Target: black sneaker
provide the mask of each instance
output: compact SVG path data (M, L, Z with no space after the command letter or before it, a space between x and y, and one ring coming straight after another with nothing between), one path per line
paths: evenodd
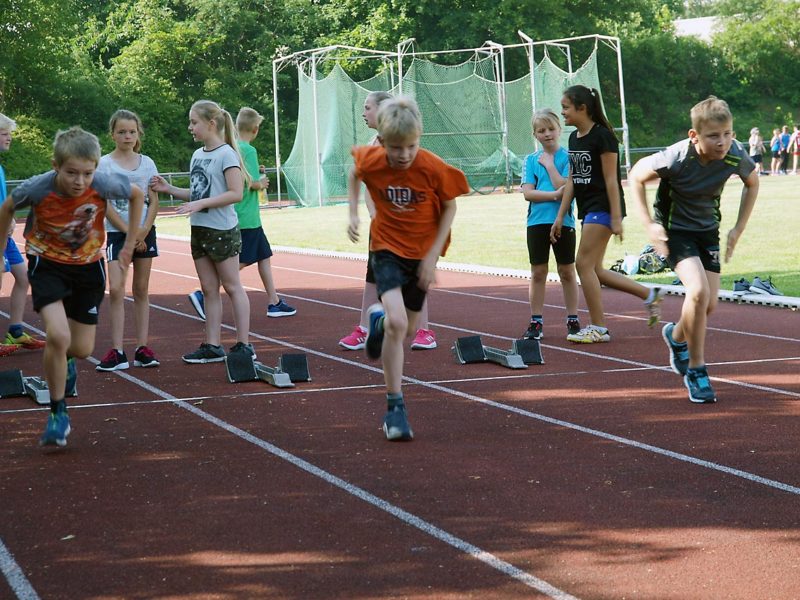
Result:
M523 336L524 339L542 340L543 336L543 323L534 319L530 323L526 331Z
M387 439L391 441L409 441L413 439L413 433L407 419L405 405L401 404L395 406L388 411L384 418L383 426L383 430Z
M709 378L706 367L700 367L696 369L688 369L684 378L684 382L688 390L690 401L694 403L713 403L717 401L716 397Z
M152 350L146 346L140 346L135 350L134 361L134 367L150 368L159 366L160 364Z
M368 312L368 333L365 346L367 356L372 359L379 359L382 353L382 345L384 337L384 311L381 303L376 303L369 307Z
M129 368L129 362L125 353L112 348L107 353L96 367L96 371L102 371L109 372L119 370L125 370Z
M676 323L666 323L662 329L662 336L670 351L670 366L675 373L684 376L687 372L689 360L688 344L685 342L681 343L675 342L672 337L672 333Z
M202 343L197 350L182 356L183 361L193 364L202 364L216 362L223 362L225 358L225 353L221 346L217 346L206 343Z
M577 335L581 328L580 321L577 319L567 319L567 327L568 335Z
M256 358L256 354L252 345L253 344L238 342L229 349L229 354L243 353L249 355L254 361Z

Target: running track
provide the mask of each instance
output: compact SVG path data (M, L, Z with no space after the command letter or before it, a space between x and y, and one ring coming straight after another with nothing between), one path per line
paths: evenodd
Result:
M151 342L162 367L96 374L93 363L81 361L77 398L71 404L73 431L66 451L44 451L36 446L46 413L26 398L0 400L0 598L138 599L321 598L691 598L800 598L800 464L796 458L800 416L800 339L796 311L722 303L711 321L708 356L720 403L692 406L678 377L669 371L659 329L648 330L638 300L607 290L604 294L613 343L583 347L564 341L560 287L549 285L543 353L547 364L516 372L494 365L457 365L448 350L457 336L479 333L487 344L504 347L524 330L528 316L526 280L443 272L431 297L431 318L439 340L438 350L407 353L405 394L416 439L409 444L385 442L380 427L384 406L381 371L359 353L342 351L335 342L357 323L365 263L281 253L272 260L280 292L299 310L295 318L267 319L255 268L242 272L252 303L252 339L261 362L275 365L281 352L307 352L313 381L282 391L260 383L229 385L222 365L185 365L179 357L203 341L203 329L185 295L197 286L187 243L163 240L151 281ZM41 375L40 353L21 351L2 360L2 367ZM109 348L108 321L100 317L95 358ZM133 310L128 304L125 347L132 360ZM667 297L664 317L676 318L682 299ZM7 312L11 277L6 277L0 308ZM222 335L227 347L235 341L230 327ZM41 322L30 310L25 316L34 326ZM227 302L225 324L233 323Z

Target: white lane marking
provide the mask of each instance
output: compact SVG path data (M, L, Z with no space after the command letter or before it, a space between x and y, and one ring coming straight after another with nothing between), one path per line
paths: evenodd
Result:
M8 584L18 600L39 600L39 597L17 562L0 538L0 569Z

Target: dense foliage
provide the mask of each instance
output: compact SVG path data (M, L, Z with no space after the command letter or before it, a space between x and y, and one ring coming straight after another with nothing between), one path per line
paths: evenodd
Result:
M800 10L796 2L777 0L695 0L685 6L680 0L542 0L536 4L523 0L387 0L107 0L0 0L4 47L0 73L0 111L17 120L20 125L12 151L1 158L10 178L22 178L48 168L50 142L57 129L77 123L100 135L106 150L112 148L106 133L108 116L119 106L135 110L142 116L146 130L145 150L164 171L186 169L194 145L186 130L188 106L198 98L212 98L233 111L246 104L268 116L257 145L264 157L274 156L272 129L272 59L288 53L335 43L393 51L398 41L413 37L421 50L472 48L490 40L505 44L518 43L517 29L541 40L596 33L621 37L631 146L661 146L686 133L688 108L711 92L730 101L741 137L755 124L765 131L800 118ZM711 44L674 36L671 21L687 9L693 14L720 14L724 24ZM283 139L290 140L298 105L291 70L282 71L278 103ZM509 58L509 74L524 68L524 54ZM616 78L614 64L601 71Z

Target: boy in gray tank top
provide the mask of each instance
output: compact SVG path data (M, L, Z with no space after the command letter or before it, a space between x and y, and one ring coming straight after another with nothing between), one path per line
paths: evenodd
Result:
M734 139L732 115L726 102L712 96L692 107L691 114L692 127L688 133L688 138L639 161L629 173L630 191L653 245L660 254L664 255L686 289L686 293L680 319L677 323L667 323L661 333L670 351L670 363L673 371L683 376L691 401L697 403L717 402L707 371L704 354L707 317L716 308L720 279L720 198L725 184L731 175L737 174L744 184L736 225L728 232L724 260L728 262L751 214L758 192L759 180L755 165L739 142ZM659 180L652 218L647 204L645 183Z

